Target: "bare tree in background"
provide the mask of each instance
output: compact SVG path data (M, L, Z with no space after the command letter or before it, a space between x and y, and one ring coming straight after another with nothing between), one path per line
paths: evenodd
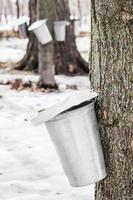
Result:
M2 17L4 17L6 23L8 23L9 18L7 18L13 16L13 5L11 1L9 0L0 0L0 19L2 22Z
M17 17L18 19L20 17L20 13L19 0L16 0L16 5Z
M56 73L58 73L71 74L80 72L81 73L88 72L88 63L82 58L77 49L75 41L74 31L73 27L73 23L71 21L71 25L67 28L67 34L66 41L62 43L56 42L54 44L54 60ZM41 18L45 18L50 19L53 21L60 20L66 20L70 21L70 14L67 0L46 0L42 0L43 8L41 12ZM30 38L28 47L26 55L22 61L17 65L17 69L33 69L33 70L38 68L38 59L36 55L36 57L34 56L33 58L32 54L38 54L33 52L38 50L35 48L28 48L33 46L35 45L32 45L33 41L32 36ZM35 11L36 6L35 8L31 10L31 8L34 1L34 4L38 2L34 0L30 0L30 13ZM34 12L30 15L32 19L32 15L35 16ZM53 36L53 32L52 30L52 34Z
M38 60L39 58L39 70L40 78L38 84L39 87L54 87L55 85L55 81L54 77L55 73L54 54L54 42L50 42L50 43L43 45L39 43L38 53L39 55ZM38 0L37 3L37 7L38 19L45 19L43 18L49 19L48 23L48 27L51 33L52 33L53 29L53 13L50 15L49 16L50 8L48 2L52 4L53 0Z
M49 10L51 10L51 12L44 14L46 18L52 18L53 21L60 20L66 20L70 22L70 26L67 26L66 35L66 41L61 43L62 42L55 42L54 53L55 51L55 65L56 73L71 74L79 72L81 73L84 72L88 72L88 64L81 56L77 49L77 47L75 41L74 31L73 22L70 21L70 15L68 1L66 0L55 0L51 2L47 0L47 5L49 5Z
M108 176L96 185L96 193L95 200L133 200L133 2L130 0L117 1L111 0L110 1L104 0L92 0L92 27L91 50L91 64L90 72L92 87L99 91L101 95L97 105L100 130L103 146Z
M29 42L28 44L26 53L22 60L16 64L15 63L15 68L20 70L24 70L23 69L32 71L32 70L37 72L38 70L38 43L37 39L34 34L35 33L29 32ZM37 16L37 0L30 0L29 3L29 10L30 24L32 24L35 20L36 22Z

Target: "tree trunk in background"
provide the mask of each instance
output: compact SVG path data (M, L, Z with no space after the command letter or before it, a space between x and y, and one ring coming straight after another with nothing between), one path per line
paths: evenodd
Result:
M16 0L16 6L17 14L17 18L21 17L20 16L19 1L20 0Z
M66 38L65 42L55 42L55 57L56 73L70 74L77 73L84 73L84 72L88 73L88 64L81 56L77 49L75 39L74 33L74 29L73 22L70 22L70 14L69 9L68 0L54 0L53 3L54 4L50 7L51 11L51 14L53 11L53 19L54 21L59 20L68 20L70 23L70 25L66 27Z
M82 73L88 73L88 64L81 56L77 49L75 41L74 31L73 22L70 22L70 14L69 9L68 0L54 0L51 2L52 1L45 2L51 12L44 13L46 14L45 17L49 19L49 18L53 21L64 20L68 20L70 23L70 25L66 27L66 38L65 42L56 42L55 40L54 48L54 52L55 66L56 74L63 73L61 74L65 74Z
M40 79L37 86L46 88L49 87L54 87L55 85L55 81L54 77L55 73L54 54L54 45L53 41L47 44L43 45L39 43L38 54L39 52L39 69ZM50 4L51 2L51 6L53 0L38 0L37 5L38 20L39 19L43 19L48 18L49 20L47 24L49 29L51 33L52 32L53 22L52 24L52 19L51 15L49 15L50 10L50 6L49 7L48 4L49 1L49 6Z
M95 200L129 200L133 199L133 160L133 30L133 5L131 0L113 1L115 0L92 0L92 30L90 74L91 82L93 88L99 91L101 95L97 104L98 118L101 136L107 169L108 176L96 185Z
M82 15L82 14L81 1L82 0L77 0L78 7L80 18L81 20L83 16Z
M15 65L15 69L24 70L22 69L28 70L32 70L37 72L38 70L38 42L36 37L33 32L29 32L29 41L26 53L22 60ZM37 0L29 0L29 8L30 24L32 24L35 20L36 22L37 14Z
M64 42L55 42L54 47L54 58L56 74L60 73L67 74L71 74L79 72L80 73L88 73L88 63L83 59L78 51L76 46L74 32L73 23L71 23L71 25L67 27L66 36L67 34L66 41ZM46 1L42 0L41 4L43 4L44 14L43 11L41 15L42 17L40 18L45 18L50 19L53 21L60 20L64 20L64 19L69 21L70 14L69 12L68 1L66 0L56 0L50 1L52 0ZM29 40L29 42L26 55L24 57L17 65L16 69L24 69L33 70L38 69L37 45L37 42L35 38L34 34L30 33ZM37 0L31 0L29 1L30 15L32 22L35 21L36 17L36 4ZM53 35L53 30L52 33Z

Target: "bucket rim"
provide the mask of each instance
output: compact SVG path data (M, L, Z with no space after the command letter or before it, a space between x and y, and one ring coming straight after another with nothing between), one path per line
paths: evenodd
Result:
M65 112L61 113L60 113L56 116L50 120L46 122L46 124L51 122L55 122L56 121L65 119L71 116L74 116L76 112L77 113L81 111L81 110L84 111L84 112L79 115L83 115L83 114L88 112L90 110L94 108L95 101L92 101L90 104L88 100L88 104L85 105L76 109L72 110L69 111L69 110ZM89 109L86 109L87 108Z
M68 22L69 21L63 20L59 21L55 21L52 23L56 26L59 26L64 25L62 26L67 26Z
M44 24L46 24L47 19L41 19L43 20L38 20L34 22L28 27L28 31L33 31L39 28Z
M31 119L31 122L36 126L44 123L51 120L52 119L64 111L65 111L70 108L74 106L78 105L86 101L92 100L92 99L97 97L98 95L99 94L91 90L79 90L81 91L77 91L73 92L63 100L61 102L57 103L50 107L40 112L39 113L35 118Z

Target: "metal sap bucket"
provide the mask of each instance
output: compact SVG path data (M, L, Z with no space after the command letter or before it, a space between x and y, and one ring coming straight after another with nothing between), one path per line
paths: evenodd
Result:
M42 44L46 44L52 41L52 38L49 30L46 24L47 19L43 19L45 20L39 20L33 23L28 29L29 31L33 31L37 37L40 43Z
M55 21L54 24L54 30L55 40L58 41L62 42L65 41L66 37L66 26L70 24L66 21Z
M17 19L17 23L19 32L21 38L27 38L28 36L28 25L27 25L29 22L29 18L25 17L19 17L21 18Z
M39 116L35 119L32 120L35 125L42 123L45 119L45 123L51 138L55 146L63 167L70 183L73 187L77 187L84 186L97 182L101 180L106 177L106 172L104 160L103 155L97 123L94 106L94 101L90 102L89 96L85 98L81 98L81 100L75 100L80 96L77 92L77 96L71 96L71 98L67 99L69 106L65 106L69 109L64 110L63 104L57 105L55 106L57 107L56 112L51 115L53 115L51 119L49 114L53 109L53 107L46 111L47 116L45 115L45 111ZM62 112L56 115L57 111L61 111L61 107L63 107ZM93 99L95 98L94 92L92 95ZM69 103L71 99L72 103ZM83 93L80 94L83 95Z
M20 25L19 24L19 29L20 37L23 38L27 38L28 37L28 33L27 29L28 31L27 24L28 23L24 23Z

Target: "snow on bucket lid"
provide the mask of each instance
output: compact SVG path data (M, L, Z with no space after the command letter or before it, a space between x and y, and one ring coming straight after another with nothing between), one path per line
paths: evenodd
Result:
M64 111L74 106L81 104L83 102L88 101L92 99L97 97L98 95L99 94L91 90L80 90L82 91L77 91L72 93L62 101L48 108L47 108L43 111L38 114L37 117L33 118L31 121L35 126L46 122L49 121Z
M44 20L39 20L35 22L32 24L31 25L30 27L29 25L28 31L31 31L37 29L45 23L46 23L47 19L42 19Z

